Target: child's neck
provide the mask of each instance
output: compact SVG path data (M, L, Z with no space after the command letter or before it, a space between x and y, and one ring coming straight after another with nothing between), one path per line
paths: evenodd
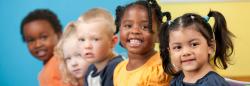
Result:
M45 66L48 62L49 60L53 58L54 57L52 57L44 61L43 62L43 66Z
M203 66L203 67L197 70L193 71L183 71L183 72L185 76L183 80L184 82L191 83L196 83L197 81L198 80L205 76L208 72L213 71L213 68L209 65L205 66Z
M97 69L97 72L99 72L104 69L107 64L108 63L110 59L114 58L116 55L112 53L112 54L107 56L105 60L95 63L94 64Z
M128 53L129 60L127 65L126 68L128 71L131 71L140 67L145 64L148 60L149 59L151 59L149 58L157 52L153 49L152 50L145 54L136 54Z
M78 81L77 86L81 86L84 85L84 81L81 77L80 79L77 79L77 83Z

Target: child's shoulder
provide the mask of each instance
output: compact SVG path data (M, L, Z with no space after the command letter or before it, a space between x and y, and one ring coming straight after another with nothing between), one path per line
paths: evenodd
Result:
M125 59L121 58L123 57L119 55L115 57L110 60L106 66L107 70L114 70L117 65L122 61Z
M121 55L119 55L115 57L108 62L108 65L116 65L122 61L124 60Z
M215 72L213 71L208 72L204 77L203 77L197 81L197 84L200 84L202 86L229 86L229 85L224 78Z

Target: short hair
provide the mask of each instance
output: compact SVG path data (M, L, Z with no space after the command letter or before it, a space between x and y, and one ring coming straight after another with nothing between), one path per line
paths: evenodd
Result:
M114 19L111 13L108 11L104 9L100 8L94 8L92 9L91 9L82 15L78 18L78 22L87 22L95 20L99 20L104 21L108 26L108 28L114 35L116 30Z
M21 23L21 27L20 25L21 30L20 32L22 36L23 41L25 41L23 29L24 29L24 25L33 21L40 20L44 20L48 21L57 35L60 35L62 32L62 25L61 25L59 20L56 14L51 11L52 10L46 9L37 9L33 11L32 11L26 16L24 18Z

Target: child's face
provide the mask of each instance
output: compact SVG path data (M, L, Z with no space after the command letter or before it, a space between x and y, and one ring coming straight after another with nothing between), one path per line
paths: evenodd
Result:
M180 67L184 72L193 72L201 70L204 68L210 67L209 66L209 54L211 55L213 51L213 48L209 46L208 47L207 41L202 35L202 34L194 29L197 28L193 25L192 25L185 28L178 28L178 30L174 30L170 31L169 40L169 48L171 60L175 65L176 66Z
M79 41L80 49L81 47L82 52L81 52L83 56L86 60L87 61L91 63L98 63L103 61L106 60L108 56L112 53L112 49L115 45L115 41L114 40L118 38L115 36L113 36L113 33L108 31L107 24L104 23L106 22L100 21L91 21L89 22L82 22L77 25L77 33Z
M72 75L77 78L81 79L86 72L89 65L90 64L86 62L78 51L76 44L77 44L77 40L76 36L75 38L70 37L72 38L67 39L64 45L63 44L63 49L64 59L67 66L67 68Z
M153 50L154 48L154 44L156 41L157 35L157 27L155 15L153 13L152 25L152 29L154 33L151 33L148 26L149 22L147 9L144 7L140 5L134 5L134 6L127 8L127 9L124 13L124 15L122 19L121 18L120 35L121 43L128 51L130 53L144 54L149 52Z
M49 22L45 20L37 20L33 21L24 25L24 30L23 28L24 33L24 37L29 49L29 50L33 56L37 58L42 61L47 62L53 55L53 50L56 45L58 41L58 36L53 29L53 28Z

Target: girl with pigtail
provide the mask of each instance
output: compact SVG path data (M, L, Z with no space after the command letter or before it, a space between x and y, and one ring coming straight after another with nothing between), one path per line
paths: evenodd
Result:
M171 79L164 71L162 67L162 63L159 52L157 52L154 48L156 42L158 42L159 29L161 24L162 24L162 17L163 17L160 6L159 6L155 0L140 0L133 2L125 6L118 6L116 10L116 20L115 22L117 27L117 31L120 31L120 40L122 47L124 47L128 52L128 60L123 61L116 66L114 73L114 86L169 86L170 79Z
M224 69L228 67L229 62L229 58L232 54L234 49L231 37L235 37L227 28L226 21L224 17L220 12L216 11L210 11L206 18L199 15L192 13L188 13L181 16L177 18L173 21L169 23L169 20L162 25L160 33L160 53L162 60L164 70L167 74L175 76L171 82L171 86L229 86L225 79L214 71L213 66ZM208 22L210 17L213 17L215 21L213 29Z

